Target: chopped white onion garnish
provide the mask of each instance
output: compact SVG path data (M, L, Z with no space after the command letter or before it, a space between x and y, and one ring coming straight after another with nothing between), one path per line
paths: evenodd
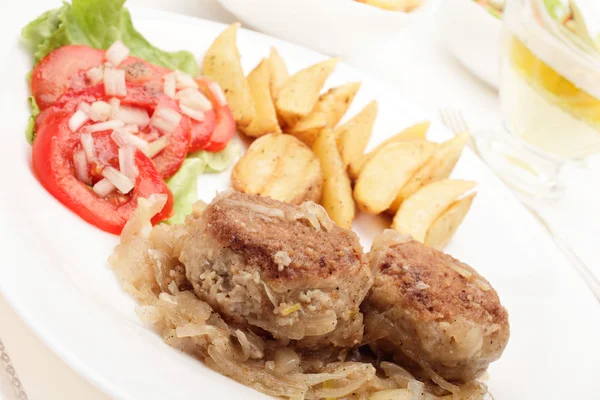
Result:
M131 133L137 133L139 132L139 128L138 125L132 124L127 124L129 125L125 125L124 128L125 130Z
M79 150L73 154L73 161L75 173L75 177L80 181L86 184L91 184L91 178L89 174L88 168L88 164L86 159L86 155L84 150Z
M116 186L112 184L109 180L105 178L99 181L93 186L93 190L97 195L101 197L105 197L111 193L116 189Z
M173 72L172 74L165 75L164 78L164 86L163 88L164 92L167 96L171 98L175 98L176 92L176 78Z
M99 83L103 80L104 74L102 65L98 67L94 67L86 71L86 75L87 79L89 79L92 84L97 84Z
M111 116L111 106L107 102L101 101L97 101L91 104L89 115L91 120L95 122L108 120Z
M156 140L148 144L148 149L144 152L148 158L153 158L168 146L169 142L169 136L167 135L163 135L165 136L162 136Z
M176 86L177 89L192 88L197 88L198 86L192 76L188 74L178 70L177 70L173 73L175 74Z
M89 119L89 117L86 113L81 110L77 110L71 117L68 122L69 129L73 132L75 132L81 128Z
M132 124L137 125L142 127L148 124L150 120L148 113L145 109L139 108L123 105L121 105L114 119L122 121L126 124Z
M91 107L89 103L83 102L78 105L77 110L80 110L89 115L91 110Z
M228 104L227 99L222 89L219 84L215 82L211 82L209 85L209 88L215 97L219 106L225 106Z
M119 148L118 152L119 166L121 173L122 173L129 178L134 181L137 177L139 172L137 167L135 163L135 153L136 149L132 145L128 145L123 147Z
M96 152L94 143L91 134L87 133L82 133L80 136L80 141L86 157L88 164L96 159Z
M193 109L182 104L180 106L182 113L195 120L200 122L204 121L205 116L203 111Z
M116 66L120 65L129 55L130 51L128 47L126 47L121 41L117 40L108 48L105 54L105 58L112 64Z
M84 129L85 132L93 132L116 129L122 127L125 125L122 121L116 120L109 120L107 121L98 123L86 126Z
M128 145L132 145L145 152L148 148L148 142L141 138L129 132L123 128L119 128L112 131L111 138L116 142L119 147L123 147Z
M172 109L167 107L160 106L156 108L150 121L150 125L154 127L163 133L168 134L174 132L177 128L181 120L182 116L176 111Z
M120 108L120 101L118 98L114 98L114 97L109 100L109 104L111 107L111 119L116 119L118 113Z
M178 92L176 97L180 102L180 104L196 110L205 111L212 109L212 104L209 99L205 96L197 89L192 88L188 88Z
M134 187L134 182L129 178L118 170L110 166L108 166L103 169L102 174L105 178L109 180L116 188L124 194L129 193Z
M108 96L118 96L123 97L127 95L127 92L125 80L125 71L111 68L105 68L104 73L104 85L105 91Z

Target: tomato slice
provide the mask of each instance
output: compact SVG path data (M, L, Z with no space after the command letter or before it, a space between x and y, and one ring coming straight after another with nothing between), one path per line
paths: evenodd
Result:
M183 114L181 120L176 130L169 135L168 145L152 159L161 176L166 180L177 172L186 158L189 148L191 129L190 119ZM157 107L166 107L181 113L178 104L167 96L152 81L142 85L127 84L127 95L121 99L119 104L147 110L148 114L152 115ZM59 110L66 112L73 113L81 102L93 103L100 100L109 102L110 96L105 95L104 86L100 84L77 91L72 90L67 92L56 101L52 107L39 114L36 120L36 130L40 129L48 115ZM147 138L149 134L153 132L152 141L164 135L148 126L141 128L140 136Z
M163 91L164 84L162 78L173 71L154 65L144 60L134 57L128 57L118 68L124 69L126 74L126 81L141 84L152 84L156 90ZM215 111L212 109L204 112L204 121L198 121L190 118L191 128L191 134L189 151L192 152L204 149L208 142L212 134L215 127L216 121Z
M130 56L122 62L118 69L124 69L127 82L136 83L144 83L155 80L161 80L162 77L172 71L163 67L157 66L137 57Z
M73 45L62 47L52 52L39 63L33 71L31 83L32 92L41 110L48 108L70 89L75 89L77 94L81 89L93 85L84 74L91 68L101 66L104 62L105 51L96 49L86 46ZM148 89L148 93L154 94L163 93L163 77L173 71L166 68L157 66L137 57L130 56L117 68L124 69L127 83L143 85ZM210 110L205 112L204 122L190 119L191 129L190 135L189 150L194 151L205 149L209 144L209 140L213 133L217 121L216 110ZM175 172L172 167L174 157L166 155L155 161L160 164L159 170L167 177ZM218 151L219 143L213 146ZM43 119L39 118L38 123Z
M205 151L217 152L223 150L236 133L236 125L231 111L229 105L220 106L219 103L208 86L213 82L207 78L201 78L197 80L199 87L206 96L211 100L215 116L215 126L204 148Z
M31 81L31 88L32 94L41 110L45 109L51 105L66 91L71 88L78 89L85 87L89 83L84 73L91 68L101 65L104 60L104 51L81 45L72 45L58 48L41 60L36 66L32 72Z
M91 188L76 178L74 174L73 154L81 148L80 134L71 132L68 126L68 122L72 114L61 110L56 110L46 116L38 131L33 147L32 163L34 172L43 186L58 200L86 221L107 232L119 234L137 206L138 198L144 198L154 194L166 194L169 198L160 213L153 218L154 223L166 218L172 213L173 203L173 196L151 161L140 151L135 152L135 163L139 172L133 190L127 194L116 192L102 199L93 192ZM111 131L93 132L93 137L97 154L104 164L118 168L118 147L110 137ZM95 167L89 167L94 181L99 180L101 171Z

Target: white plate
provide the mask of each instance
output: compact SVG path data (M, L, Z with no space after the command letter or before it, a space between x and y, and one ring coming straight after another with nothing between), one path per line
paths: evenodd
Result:
M475 75L489 84L497 88L499 83L502 21L491 14L472 0L444 0L437 14L438 30L441 37L455 56Z
M402 31L412 24L422 21L425 16L433 12L440 0L425 0L424 5L410 13L387 11L351 0L218 0L221 4L244 23L260 31L316 50L332 56L341 56L351 60L353 56L362 54L362 50L386 43L396 33Z
M120 289L106 261L118 239L86 224L55 200L38 184L30 169L30 146L25 142L23 133L28 115L25 73L30 67L29 58L16 44L18 32L14 32L16 45L9 53L0 75L0 118L3 122L3 149L0 168L4 190L0 202L0 243L3 259L0 268L0 291L23 318L57 354L78 372L114 398L127 399L243 398L248 399L265 397L210 370L201 363L165 345L159 336L139 322L134 313L134 301ZM597 392L597 367L600 363L600 310L591 293L567 265L558 250L512 195L470 151L466 151L456 168L456 175L480 182L478 195L471 211L449 247L449 252L474 266L493 283L510 315L512 336L503 358L491 366L489 385L496 400L575 399L592 398ZM220 24L153 11L136 10L133 14L136 25L154 44L168 49L204 50L224 27ZM374 97L380 101L380 112L375 129L375 142L426 116L411 107L409 99L400 98L377 82L342 64L337 69L329 85L361 79L364 83L349 113L353 113ZM315 53L266 36L242 30L238 42L246 69L252 68L275 44L293 72L323 58ZM210 200L216 189L227 186L229 180L226 174L201 177L202 198ZM371 218L361 217L355 224L366 246L380 228ZM436 139L448 137L448 133L436 121L432 130Z

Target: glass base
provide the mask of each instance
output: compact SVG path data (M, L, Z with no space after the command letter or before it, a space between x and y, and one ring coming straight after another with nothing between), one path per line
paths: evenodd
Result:
M564 187L559 180L560 171L565 164L564 160L538 150L507 132L480 131L473 134L473 141L477 151L481 157L504 182L512 188L517 190L522 200L526 200L530 203L537 201L552 202L558 200L564 192Z

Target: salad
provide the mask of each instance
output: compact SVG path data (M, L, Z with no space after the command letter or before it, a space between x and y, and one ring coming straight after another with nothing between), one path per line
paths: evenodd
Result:
M134 27L123 0L74 0L71 4L46 12L23 28L22 35L33 57L34 67L29 75L31 92L29 100L32 112L26 134L27 139L32 145L32 168L39 182L58 200L86 221L107 232L119 234L136 207L139 198L145 198L153 194L166 195L168 201L152 221L181 222L196 200L196 178L205 171L217 171L227 168L235 157L235 148L228 145L237 128L225 96L219 85L207 78L198 76L198 64L193 55L187 51L167 52L152 46Z

